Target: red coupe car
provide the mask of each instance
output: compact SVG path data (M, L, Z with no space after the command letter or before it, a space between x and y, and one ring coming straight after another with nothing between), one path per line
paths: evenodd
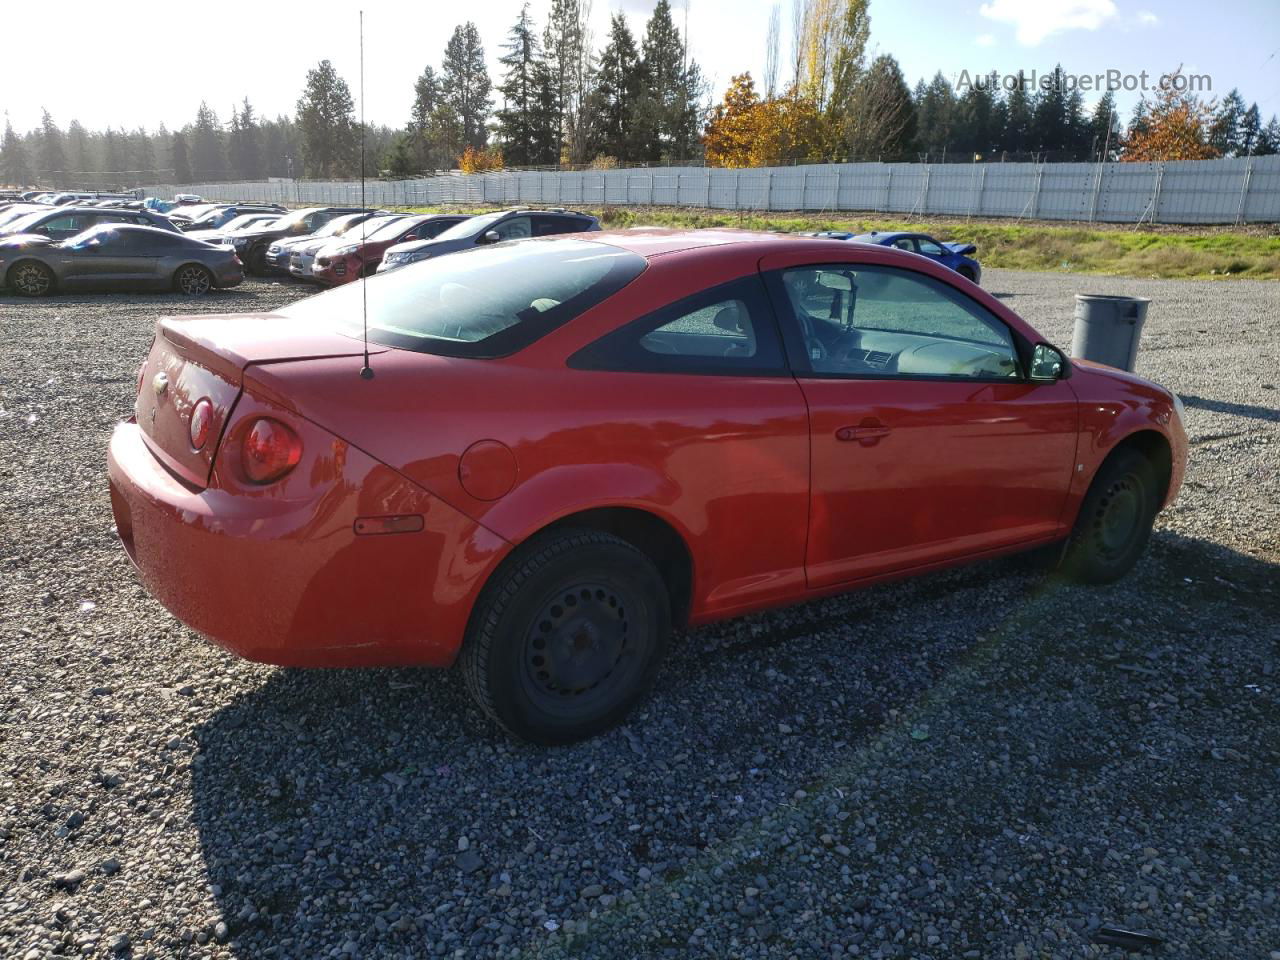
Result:
M651 684L671 630L997 554L1060 543L1066 573L1086 582L1108 582L1127 572L1144 550L1156 512L1178 495L1187 451L1180 401L1166 389L1125 372L1067 358L1001 302L945 267L893 248L740 231L636 231L513 241L420 263L298 302L273 314L163 319L140 375L135 417L116 428L109 449L110 492L119 536L149 590L182 621L240 656L291 666L450 665L458 658L480 707L512 733L547 744L583 738L621 720ZM362 292L367 294L368 354L362 339Z
M343 237L335 240L318 251L309 278L326 286L337 286L374 274L388 248L399 243L433 238L453 226L470 218L463 214L429 214L401 218L389 223L361 238L359 228Z

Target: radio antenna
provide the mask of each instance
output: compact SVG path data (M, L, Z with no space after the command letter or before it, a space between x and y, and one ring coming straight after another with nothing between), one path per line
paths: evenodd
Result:
M360 165L361 247L363 255L367 239L366 226L367 222L365 154L366 145L364 79L363 10L359 14L359 48L360 136ZM367 278L358 278L361 285L363 337L363 366L360 371L361 378L368 380L373 378L374 374L371 368L368 341L367 282Z

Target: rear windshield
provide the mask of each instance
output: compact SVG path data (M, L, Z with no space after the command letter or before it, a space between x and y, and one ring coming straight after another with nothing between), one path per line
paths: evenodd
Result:
M440 257L393 270L290 305L280 311L285 316L338 322L340 332L359 337L362 329L362 290L367 293L369 341L419 352L475 357L501 357L520 349L614 294L643 271L646 261L638 255L604 244L557 238L517 241Z

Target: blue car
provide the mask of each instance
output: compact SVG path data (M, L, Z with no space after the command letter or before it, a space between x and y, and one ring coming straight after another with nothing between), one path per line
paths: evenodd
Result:
M926 256L952 269L975 284L981 283L981 264L967 255L977 251L973 243L941 243L924 234L904 232L874 232L858 235L837 231L825 231L812 235L842 240L851 240L889 246Z

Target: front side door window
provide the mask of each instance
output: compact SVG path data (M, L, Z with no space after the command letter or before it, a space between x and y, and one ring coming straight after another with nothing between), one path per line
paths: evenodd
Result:
M767 281L809 411L811 436L811 503L805 575L814 588L1062 536L1062 511L1071 480L1077 434L1077 403L1068 382L1033 383L1022 376L1014 333L983 305L927 275L905 270L852 263L826 263L767 271Z

